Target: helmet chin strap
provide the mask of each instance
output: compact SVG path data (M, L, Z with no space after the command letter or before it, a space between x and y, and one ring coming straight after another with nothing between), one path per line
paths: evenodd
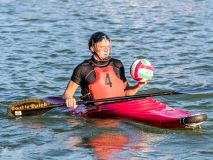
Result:
M96 51L96 47L94 46L93 45L94 49L94 52L93 50L92 54L97 56L100 60L105 62L110 60L112 58L109 56L106 58L102 58L98 55Z
M108 56L108 58L101 58L96 52L92 52L94 56L95 54L101 61L105 61L105 62L110 60L112 58Z
M102 58L97 54L96 49L94 41L92 46L93 46L94 51L92 51L92 54L97 56L99 59L100 60L106 62L110 60L112 56L108 56L107 58ZM105 38L106 40L106 37Z

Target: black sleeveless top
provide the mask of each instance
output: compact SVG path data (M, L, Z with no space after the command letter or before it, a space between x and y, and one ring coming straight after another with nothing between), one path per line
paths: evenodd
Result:
M92 55L92 58L87 60L85 60L75 68L71 77L71 80L77 84L80 85L82 92L82 94L83 96L90 92L88 90L88 85L94 82L96 78L96 76L94 70L95 67L99 67L102 68L107 66L110 65L112 66L117 76L124 82L126 82L125 72L124 67L121 61L113 58L112 57L109 61L105 62L96 61ZM86 98L82 98L85 100L89 99L92 97L88 97Z

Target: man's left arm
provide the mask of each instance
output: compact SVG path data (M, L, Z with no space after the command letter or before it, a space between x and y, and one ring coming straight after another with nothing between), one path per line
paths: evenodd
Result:
M138 92L138 90L148 83L149 82L137 82L139 83L134 86L129 86L128 82L126 82L128 81L124 82L125 94L125 96L129 96L134 95Z

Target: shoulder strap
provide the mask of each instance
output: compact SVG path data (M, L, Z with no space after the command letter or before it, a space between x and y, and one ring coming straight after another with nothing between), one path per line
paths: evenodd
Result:
M112 66L114 71L116 74L119 79L120 77L120 73L119 68L117 68L114 64L112 57L109 61L108 65ZM100 67L96 65L91 59L87 59L87 60L84 61L88 63L94 68L97 67Z
M109 64L110 65L112 66L114 71L116 74L119 79L120 77L120 73L119 68L116 67L113 62L111 58Z

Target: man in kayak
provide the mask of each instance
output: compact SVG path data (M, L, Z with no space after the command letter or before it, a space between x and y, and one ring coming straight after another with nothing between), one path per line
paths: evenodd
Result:
M110 52L111 47L110 44L110 38L105 33L101 32L96 32L92 34L88 42L89 49L92 53L91 59L85 60L75 68L72 75L70 80L64 93L64 97L66 101L66 106L75 108L77 107L75 98L73 98L74 94L79 86L81 87L82 99L85 100L91 100L103 98L107 98L123 96L128 96L136 94L139 89L144 86L148 82L139 82L134 86L129 86L128 82L125 76L125 72L124 67L121 61L111 57Z

